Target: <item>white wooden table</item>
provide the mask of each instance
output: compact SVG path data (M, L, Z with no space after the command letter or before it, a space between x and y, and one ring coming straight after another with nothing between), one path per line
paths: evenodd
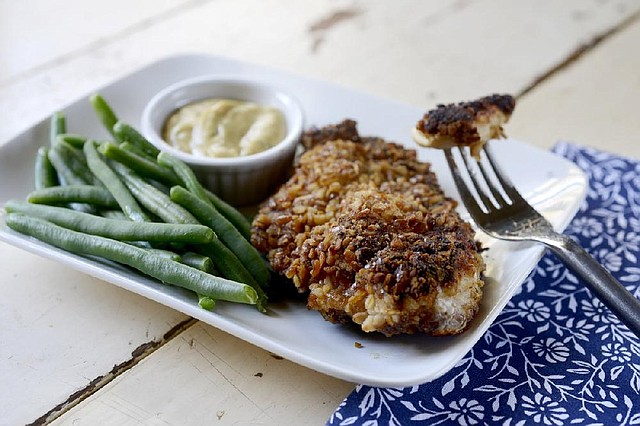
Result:
M640 122L637 107L640 91L640 3L632 0L570 1L534 1L466 0L451 2L416 0L309 0L304 2L267 0L164 0L158 1L0 0L0 144L70 103L151 62L173 54L189 52L223 55L317 78L427 109L438 103L464 100L495 92L508 92L518 96L518 106L507 131L512 136L547 149L561 138L640 159ZM0 424L46 423L83 425L104 424L215 424L322 425L354 385L301 367L157 303L0 242ZM10 178L0 173L3 186Z

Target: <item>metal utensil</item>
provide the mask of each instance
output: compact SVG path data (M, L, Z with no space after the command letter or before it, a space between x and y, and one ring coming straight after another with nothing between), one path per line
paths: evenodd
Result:
M636 298L575 241L567 236L555 232L551 224L525 200L498 166L487 143L483 148L479 159L472 159L465 148L453 148L445 150L445 156L463 202L477 226L492 237L499 239L515 241L536 241L544 244L570 268L604 304L634 333L640 338L640 300ZM459 155L455 156L454 149Z

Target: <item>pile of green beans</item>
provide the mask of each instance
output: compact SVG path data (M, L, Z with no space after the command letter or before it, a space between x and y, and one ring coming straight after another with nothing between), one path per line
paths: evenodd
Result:
M269 284L271 273L264 258L250 243L250 222L240 212L203 187L187 164L165 152L161 152L132 126L120 120L103 97L97 93L88 99L98 119L111 136L112 140L98 140L68 132L64 112L57 112L50 119L50 143L38 150L35 160L35 188L23 201L11 200L5 204L7 227L78 255L100 257L129 266L164 283L182 287L194 292L194 298L203 309L213 310L217 300L253 304L262 312L266 311L267 298L264 289Z

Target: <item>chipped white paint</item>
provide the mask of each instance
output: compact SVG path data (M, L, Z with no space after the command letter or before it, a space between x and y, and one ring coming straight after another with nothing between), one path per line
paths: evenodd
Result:
M97 377L107 374L114 366L130 359L132 351L145 342L161 339L165 332L188 317L142 297L133 297L130 293L48 260L43 259L0 242L0 282L3 286L0 301L0 400L5 408L0 424L20 424L35 420Z
M0 105L0 144L72 101L163 56L186 52L220 54L285 69L427 108L437 102L458 100L496 91L519 92L582 45L622 23L640 9L640 3L630 0L512 2L507 0L424 1L347 0L274 1L253 0L108 2L69 0L18 2L0 0ZM159 338L186 317L172 310L0 242L0 400L5 408L0 423L21 424L35 420L128 358L136 347ZM115 424L322 424L353 385L318 374L283 360L207 326L198 325L187 330L58 420L62 424L104 424L108 418ZM640 130L633 102L640 94L640 52L636 45L640 32L638 19L526 95L520 102L508 130L515 137L546 148L560 137L640 158L639 146L629 138Z
M55 425L93 425L151 424L162 421L166 424L232 424L281 425L322 424L353 386L314 372L245 344L236 338L200 322L163 347L162 354L154 355L144 360L135 368L61 418Z
M633 25L612 36L608 40L524 97L520 102L509 126L509 131L521 139L545 148L553 146L559 139L568 140L640 159L640 146L637 142L640 134L640 120L637 115L637 104L640 94L640 55L636 46L640 37L640 24L637 19Z

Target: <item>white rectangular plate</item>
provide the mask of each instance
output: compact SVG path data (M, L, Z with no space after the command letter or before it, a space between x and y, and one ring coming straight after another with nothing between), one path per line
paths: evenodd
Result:
M501 311L540 258L543 249L539 246L493 240L482 234L478 236L489 249L485 253L487 282L481 309L471 328L460 336L436 338L422 335L387 337L359 332L355 328L327 323L317 312L309 311L303 303L295 301L271 303L268 314L261 314L249 306L220 302L213 313L200 309L195 296L178 288L167 286L126 269L75 256L9 230L2 220L0 238L16 246L55 260L176 309L274 353L313 369L349 381L377 386L407 386L431 381L446 373L471 349ZM360 134L379 136L414 148L409 131L423 114L423 110L336 86L332 84L220 57L187 55L173 57L154 63L98 91L108 100L121 118L138 126L141 112L146 102L160 89L179 80L200 75L226 73L274 82L294 92L304 107L307 126L336 123L346 118L357 119ZM495 143L493 148L505 170L521 190L558 230L564 229L579 207L586 193L586 178L575 165L550 153L514 140ZM44 120L17 137L0 145L0 203L12 198L23 199L33 188L32 166L37 148L48 143L48 120ZM65 108L69 131L98 138L106 138L107 134L96 119L87 99L81 99ZM420 149L419 159L431 162L445 192L454 198L458 196L442 155L439 151Z

